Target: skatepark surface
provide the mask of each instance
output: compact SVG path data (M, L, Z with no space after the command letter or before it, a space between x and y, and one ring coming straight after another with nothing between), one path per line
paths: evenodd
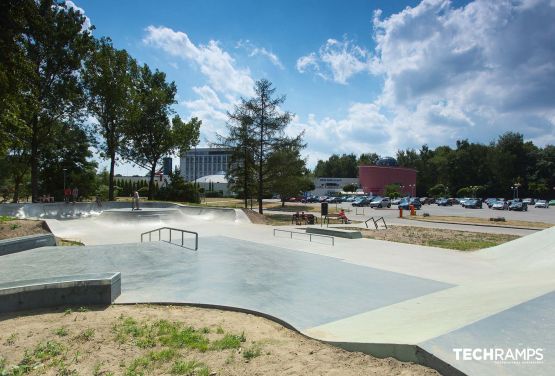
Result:
M29 279L111 272L122 272L122 293L115 303L185 303L232 307L257 312L280 320L310 337L334 343L349 349L423 363L448 374L489 375L555 375L555 226L486 250L465 252L367 239L335 239L334 247L325 239L309 241L303 234L273 233L273 226L251 225L242 211L166 205L145 206L144 211L134 212L124 205L113 205L96 208L91 204L36 205L1 205L0 214L44 218L55 235L84 242L86 247L44 247L0 257L0 283ZM455 348L543 349L542 361L457 360ZM140 243L140 233L166 226L198 232L199 246L197 252L163 242ZM189 234L184 241L191 245L194 240ZM279 228L300 231L291 225Z

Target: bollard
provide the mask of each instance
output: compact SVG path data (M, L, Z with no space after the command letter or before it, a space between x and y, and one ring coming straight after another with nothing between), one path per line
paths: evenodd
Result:
M403 210L400 206L399 209L399 218L403 218Z
M411 216L415 216L416 214L414 205L411 205L409 206L410 210L410 214Z

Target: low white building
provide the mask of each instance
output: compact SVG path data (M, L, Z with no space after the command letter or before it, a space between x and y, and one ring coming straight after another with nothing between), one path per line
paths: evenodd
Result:
M337 178L321 177L319 178L315 178L314 181L315 189L308 194L317 196L328 195L342 192L344 186L352 184L359 188L359 178Z
M211 175L204 176L195 180L199 187L204 189L205 193L212 191L217 192L222 191L224 196L228 196L230 193L228 186L228 181L223 170L215 174Z

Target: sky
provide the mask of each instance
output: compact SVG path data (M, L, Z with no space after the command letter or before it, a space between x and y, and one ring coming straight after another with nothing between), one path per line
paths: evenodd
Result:
M540 146L555 143L555 0L472 1L300 0L263 1L188 0L142 1L75 0L67 3L81 9L95 28L93 35L111 37L116 48L126 50L141 63L165 72L168 80L175 82L179 91L174 111L185 119L195 116L202 120L200 147L215 140L215 133L225 133L226 112L231 111L241 98L251 97L254 81L264 78L270 80L278 93L287 96L282 108L295 114L286 132L292 136L304 131L307 147L303 153L310 167L334 153L377 153L383 156L394 156L399 149L455 145L457 140L467 139L473 142L489 143L506 131L516 131ZM145 172L128 164L119 164L115 171L126 175Z

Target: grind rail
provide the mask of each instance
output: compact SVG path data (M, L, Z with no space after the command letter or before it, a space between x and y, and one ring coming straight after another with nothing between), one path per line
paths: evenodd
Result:
M180 229L168 227L162 227L157 229L156 229L145 232L141 234L141 244L144 240L144 236L148 234L148 241L151 242L152 240L152 233L158 232L158 241L161 241L175 245L180 246L184 248L193 250L198 251L198 233L196 232ZM184 245L184 234L186 233L195 235L195 245L193 249ZM172 242L172 233L173 231L181 233L181 244ZM167 229L169 233L169 241L162 238L162 232Z
M385 221L384 217L379 217L381 218L374 219L374 217L370 217L369 219L364 222L367 228L369 228L368 226L368 222L371 221L372 221L375 227L375 229L378 229L378 222L381 220L383 223L386 229L387 229L387 225Z
M309 241L312 242L312 236L326 238L330 238L332 246L334 246L334 236L315 234L307 233L295 231L280 229L274 229L273 232L274 238L276 235L276 231L290 233L290 238L293 239L293 234L299 234L304 235L309 237Z

